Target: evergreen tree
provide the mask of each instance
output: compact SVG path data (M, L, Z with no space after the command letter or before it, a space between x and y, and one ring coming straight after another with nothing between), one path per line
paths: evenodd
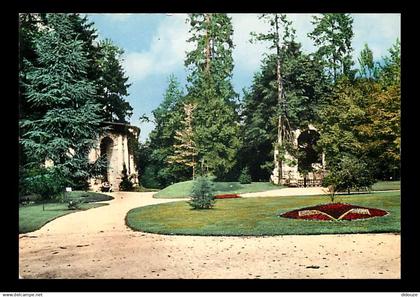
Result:
M244 119L242 134L241 163L248 164L253 180L267 180L273 168L273 145L279 141L279 113L288 122L281 130L307 129L309 124L315 125L319 122L318 113L319 106L323 103L324 95L329 89L323 73L322 65L310 55L303 53L300 44L295 41L293 29L290 22L283 16L277 16L278 31L276 25L276 15L265 16L271 24L272 30L266 34L257 34L253 33L254 39L271 41L271 47L275 52L268 55L263 59L260 73L255 74L252 86L245 94L242 114ZM283 143L289 153L296 155L296 150L290 143L290 139L283 137ZM279 65L281 65L281 89L279 85ZM283 39L279 41L281 28L283 28ZM282 158L277 158L276 162L283 162ZM282 92L282 98L279 102L279 96ZM277 55L277 45L280 49Z
M206 177L200 176L195 180L190 194L191 198L188 202L193 209L209 209L213 207L215 203L214 192L214 185L210 179Z
M66 14L73 28L73 32L82 43L83 48L87 55L87 59L92 62L87 67L86 71L88 80L94 83L96 91L96 100L101 106L101 113L105 121L128 123L127 119L132 115L132 108L124 97L128 95L128 89L130 85L126 83L128 79L125 75L121 62L121 58L123 51L115 45L108 39L97 41L98 34L93 22L89 22L87 16L81 17L79 13Z
M285 160L285 148L291 144L291 133L290 122L289 122L287 101L285 100L284 83L282 75L281 54L281 43L294 43L295 32L293 28L291 28L291 23L284 14L264 14L259 18L265 20L270 26L268 33L262 33L258 34L252 33L256 40L263 41L268 41L270 44L269 49L275 50L276 68L277 118L278 116L277 131L277 139L275 143L274 158L275 167L278 169L278 178L282 179L282 165ZM281 27L283 27L284 33L281 39L280 33Z
M37 111L36 116L23 118L20 122L21 131L20 142L23 147L23 152L34 166L38 166L48 160L53 162L55 170L59 171L65 177L71 178L75 184L81 180L85 180L100 170L88 162L87 156L96 139L100 123L102 119L99 115L99 107L95 101L95 85L88 81L86 74L86 70L90 62L83 48L83 42L77 38L67 14L46 14L47 25L39 29L39 34L34 35L33 43L36 56L36 64L28 60L24 61L25 69L22 75L26 78L24 82L25 96L31 107Z
M231 82L233 67L232 51L233 47L232 36L233 32L231 20L226 14L190 14L189 19L191 37L187 41L193 43L194 49L188 53L185 63L189 70L188 81L188 101L197 104L195 115L195 139L198 150L198 157L213 174L220 178L225 177L233 167L239 145L238 132L239 127L238 123L239 119L237 111L238 107L236 101L237 95L233 90Z
M318 47L317 54L324 64L329 74L331 79L335 82L341 74L346 76L352 78L353 74L351 68L353 64L351 56L352 49L351 44L351 40L354 34L352 29L353 19L349 14L341 13L323 13L322 16L314 16L312 23L315 27L315 29L307 35L313 40L316 47Z
M196 145L193 138L194 136L193 123L193 113L196 106L192 104L184 104L184 109L185 117L182 123L184 127L180 130L175 131L175 136L174 136L177 141L178 142L173 145L174 149L174 155L168 156L167 162L171 164L176 163L188 167L192 167L192 178L195 179L195 169L197 161L196 160L197 152Z
M128 89L130 85L127 83L128 79L125 75L124 70L121 64L121 58L123 51L112 43L108 38L99 43L100 58L98 59L99 73L98 83L99 89L98 101L102 106L102 115L105 120L112 122L120 122L127 123L127 118L131 117L133 108L130 105L123 97L128 96Z
M358 60L360 67L358 72L360 77L376 79L378 75L378 70L379 70L373 59L373 53L371 49L369 48L367 44L365 44L364 47L360 53Z
M182 129L183 111L184 95L179 83L174 75L170 75L167 89L166 89L162 103L152 112L153 116L152 122L156 125L149 135L150 142L146 149L150 151L150 154L144 154L142 160L149 159L148 163L151 168L147 171L156 170L155 178L160 185L164 187L172 183L188 179L191 175L189 171L185 167L175 163L171 164L167 162L168 157L174 155L174 148L176 132Z

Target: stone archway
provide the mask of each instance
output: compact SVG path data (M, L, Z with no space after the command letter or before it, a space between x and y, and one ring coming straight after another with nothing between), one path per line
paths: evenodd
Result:
M278 162L274 162L274 169L269 179L275 184L289 185L296 185L303 186L304 180L304 176L299 172L302 171L298 167L303 164L302 159L299 163L299 157L297 158L286 151L284 157L285 161L282 164L280 169L278 166ZM309 125L303 130L297 129L292 132L293 146L299 150L299 138L303 149L308 146L303 145L305 142L310 144L310 147L314 148L314 143L319 137L319 133L313 125ZM311 159L307 161L312 165L307 167L309 172L307 178L313 181L310 185L319 185L323 177L323 171L325 164L324 153L316 154L313 152ZM279 153L277 146L274 150L274 161Z
M107 181L111 186L112 191L118 191L121 182L123 166L126 165L127 173L134 185L138 184L137 168L135 163L133 146L128 143L132 137L131 141L138 138L140 131L137 127L121 123L114 123L104 122L103 126L107 128L102 130L94 148L90 151L89 156L90 162L95 162L100 157L105 157L107 161L107 165L102 174L102 179L100 176L90 179L90 188L95 191L100 191L101 182Z

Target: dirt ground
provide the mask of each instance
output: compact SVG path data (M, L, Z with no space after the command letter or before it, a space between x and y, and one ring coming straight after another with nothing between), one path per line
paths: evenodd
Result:
M175 201L170 199L152 199L152 193L113 193L115 200L109 201L110 205L71 214L61 217L47 224L39 230L19 236L19 273L24 278L64 278L79 279L92 278L133 279L160 278L164 279L265 278L272 279L276 278L291 279L320 278L355 279L400 278L400 234L315 235L279 236L262 237L178 236L158 235L132 231L125 224L125 214L134 207ZM279 195L290 195L285 190Z

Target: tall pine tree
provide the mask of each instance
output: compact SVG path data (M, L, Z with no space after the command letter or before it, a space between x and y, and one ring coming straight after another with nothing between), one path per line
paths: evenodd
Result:
M102 120L100 116L100 107L95 101L95 85L87 79L87 68L90 62L83 47L83 43L75 32L68 14L46 14L47 25L40 28L39 34L35 35L33 41L36 60L33 64L30 60L24 60L25 68L24 95L32 108L38 111L36 117L25 117L20 120L21 133L20 139L25 155L30 157L30 160L35 167L48 160L53 162L55 170L72 180L75 184L86 179L97 172L95 166L89 163L87 158L89 151L93 146L99 130L99 125Z
M162 103L152 112L153 120L151 120L155 125L149 136L150 140L147 146L143 146L143 150L149 150L152 152L147 155L148 160L142 159L149 164L143 170L153 174L158 185L164 187L173 183L188 179L191 175L185 168L176 163L167 163L168 157L174 155L174 148L176 131L182 129L183 112L184 94L177 79L174 75L170 75L168 81L168 86L165 92Z
M194 49L187 54L185 64L189 69L188 83L188 101L198 104L195 114L195 138L198 150L198 158L213 174L220 178L226 177L235 164L236 155L239 146L238 131L237 95L234 91L231 82L233 67L232 51L234 46L232 40L233 29L230 18L225 14L218 14L206 13L204 14L191 14L188 19L191 37L187 41L194 45Z
M322 60L329 74L331 79L335 82L341 74L351 78L353 77L353 73L351 69L353 62L351 56L352 49L351 42L353 36L353 32L352 28L353 20L350 14L342 13L323 13L322 16L314 16L312 22L315 27L313 31L307 35L314 41L314 45L318 48L317 53L318 57Z

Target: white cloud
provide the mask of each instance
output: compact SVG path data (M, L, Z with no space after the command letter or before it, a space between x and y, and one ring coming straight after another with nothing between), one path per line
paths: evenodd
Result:
M127 52L124 57L124 67L128 75L132 81L139 81L150 75L159 74L167 75L174 71L179 67L183 67L183 62L185 58L185 52L191 49L191 45L187 44L188 32L188 26L185 22L186 14L173 14L167 16L160 24L148 50L140 52Z

